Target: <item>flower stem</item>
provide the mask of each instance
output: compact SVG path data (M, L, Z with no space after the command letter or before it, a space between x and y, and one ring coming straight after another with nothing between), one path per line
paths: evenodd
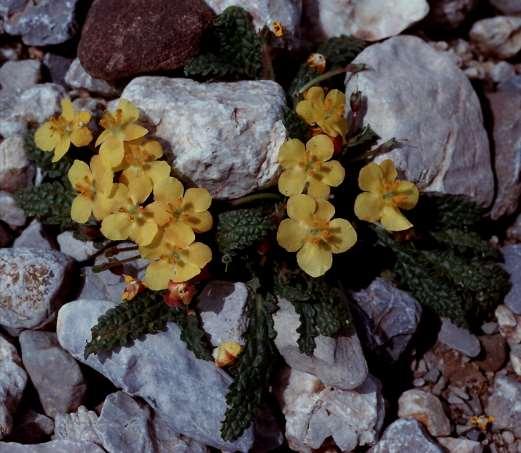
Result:
M340 74L349 72L356 73L367 69L367 66L364 64L348 64L347 66L339 68L334 69L324 73L314 78L300 88L296 93L300 95L313 86L323 81Z
M98 265L92 267L92 271L96 273L98 273L109 269L115 267L119 266L123 264L137 260L138 259L142 257L139 255L134 255L134 256L121 260L114 259L114 260L109 262Z
M123 252L129 251L138 250L138 246L134 245L136 246L130 246L119 248L116 246L112 247L105 251L105 256L110 257L116 255Z
M278 194L272 193L259 193L255 194L249 195L229 201L230 206L240 206L248 204L259 201L270 201L268 200L277 201L282 201L282 196Z

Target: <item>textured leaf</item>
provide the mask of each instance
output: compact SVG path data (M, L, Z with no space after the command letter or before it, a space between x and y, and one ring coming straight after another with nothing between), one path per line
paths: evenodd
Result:
M61 179L65 178L69 169L73 162L73 159L68 155L63 156L59 161L54 163L52 162L53 154L52 152L47 152L43 151L37 147L34 141L34 136L32 131L25 136L25 147L27 158L36 164L35 165L41 169L42 173L42 178L46 180L53 179Z
M284 111L283 122L285 127L287 131L287 136L292 138L301 140L304 143L306 143L310 136L310 128L300 116L293 110L286 107Z

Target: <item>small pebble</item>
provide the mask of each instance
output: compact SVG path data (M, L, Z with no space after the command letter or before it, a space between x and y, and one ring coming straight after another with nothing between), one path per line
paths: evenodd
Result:
M445 387L447 382L445 377L443 375L438 382L434 385L432 389L432 393L437 396L438 396L441 394Z
M511 443L512 445L515 441L515 438L512 432L508 431L503 431L502 434L502 436L505 442L510 445Z
M487 335L491 335L495 334L499 331L498 326L499 325L495 322L489 322L482 325L481 330Z
M416 387L423 387L425 384L425 380L422 378L418 378L413 381L413 385Z

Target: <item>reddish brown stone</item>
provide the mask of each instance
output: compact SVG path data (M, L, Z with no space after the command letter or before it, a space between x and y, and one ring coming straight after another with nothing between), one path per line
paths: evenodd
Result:
M483 371L498 372L503 366L507 359L506 346L505 341L501 335L491 335L489 336L481 336L480 339L484 356L482 360L477 363Z
M93 77L108 80L113 80L160 71L174 70L182 66L198 52L203 32L212 21L214 14L203 0L95 0L90 9L83 29L78 51L78 55L82 65Z

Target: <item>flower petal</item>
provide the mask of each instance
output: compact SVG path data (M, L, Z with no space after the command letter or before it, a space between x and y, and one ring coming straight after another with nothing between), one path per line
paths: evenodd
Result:
M133 178L128 182L129 195L133 202L137 205L144 203L147 198L149 197L152 192L152 181L146 176L144 175L140 177Z
M195 242L189 246L188 251L188 261L196 266L201 269L209 263L212 259L212 251L207 245L200 242Z
M85 162L75 159L68 172L68 178L73 188L79 183L91 185L93 181L93 176L89 167Z
M147 155L152 158L154 158L150 160L155 160L160 158L163 154L163 150L162 146L160 142L156 140L148 140L147 142L142 145Z
M106 237L111 240L124 240L128 238L129 234L130 224L130 220L128 214L124 213L114 213L104 218L102 222L101 229L102 234Z
M124 156L124 146L123 141L119 140L111 135L108 135L106 139L101 145L99 153L103 160L113 168L115 168L120 165L123 160Z
M319 103L320 104L324 102L325 96L324 90L322 87L318 86L314 86L314 87L309 88L304 95L304 98L311 101L315 103Z
M178 179L173 177L169 177L159 182L154 188L154 195L156 199L164 202L165 203L171 202L182 196L184 189L182 183Z
M129 231L129 236L134 242L140 246L146 246L150 244L154 239L158 231L158 226L154 220L150 219L143 222L136 221L132 222Z
M57 144L59 137L53 130L50 122L45 122L36 130L34 138L36 146L41 149L45 151L51 151Z
M316 199L327 199L330 193L330 187L327 185L319 181L314 178L310 178L307 193Z
M107 216L112 213L115 202L115 199L110 197L105 193L97 192L95 196L92 210L95 218L99 221L103 220Z
M393 196L393 202L397 207L408 210L414 208L418 202L419 197L419 193L418 189L415 184L409 181L399 181L396 188L396 192L398 192L398 195Z
M320 173L322 176L322 182L330 186L335 187L339 186L343 182L345 178L345 170L343 166L337 160L333 160L322 164Z
M186 248L195 241L195 235L191 228L187 224L179 222L170 224L164 231L164 240L180 248Z
M303 245L308 232L306 227L297 221L290 219L284 219L279 225L277 233L277 243L288 252L297 252Z
M148 164L148 168L145 172L152 181L154 186L155 186L161 181L168 178L170 176L171 168L167 161L157 161L156 162L152 162Z
M279 177L278 184L278 188L280 192L284 195L289 196L297 195L302 193L304 189L306 181L306 174L299 168L295 168L295 169L283 171Z
M68 121L73 121L74 119L74 113L75 113L73 105L70 99L71 98L64 98L60 101L62 113L61 111L61 116Z
M324 162L328 160L333 156L334 150L334 146L333 142L329 136L321 134L313 137L308 141L306 145L306 149L309 153L312 156L318 160Z
M304 162L306 158L306 151L305 146L300 140L296 139L291 139L287 141L280 147L278 155L278 161L283 168L287 168L295 166L302 162Z
M355 201L354 211L356 216L361 220L369 222L376 222L380 219L384 205L384 201L382 196L378 194L369 192L365 192L358 195Z
M390 206L386 206L382 211L381 221L382 225L386 230L391 231L403 231L408 229L413 226L411 222L396 208Z
M382 193L383 189L383 185L382 182L383 178L383 174L382 170L380 166L374 163L370 163L363 167L360 171L358 179L359 186L361 190L377 193Z
M92 134L90 130L86 127L79 128L75 128L71 134L71 142L77 147L82 147L88 145L92 140Z
M317 208L314 217L320 220L327 221L328 221L334 216L335 212L335 208L332 204L325 200L317 200Z
M392 182L396 180L397 176L397 171L396 169L393 161L389 159L386 159L379 164L382 171L383 179L388 182Z
M123 130L125 137L125 141L130 141L135 140L142 137L148 133L147 129L139 125L134 123L129 123L131 124L126 125Z
M117 110L120 110L122 115L122 122L126 123L136 121L139 117L139 110L132 102L125 99L120 99L117 106Z
M297 253L297 262L301 269L309 275L316 278L325 274L332 266L332 252L313 243L307 242Z
M200 212L208 210L211 204L212 200L210 193L206 189L202 188L189 188L185 193L183 199L183 206L184 208L193 210L197 212Z
M333 253L343 253L352 247L357 241L357 235L355 230L350 222L342 218L332 219L329 225L330 231L334 235L328 242Z
M66 154L70 147L71 142L70 137L66 136L63 136L58 142L55 148L54 149L54 155L52 159L53 164L54 163L58 161Z
M167 224L172 218L168 212L167 207L163 202L159 201L154 201L145 208L152 214L155 221L159 226L163 226Z
M303 100L298 103L296 107L296 112L304 121L310 125L315 124L316 120L316 114L315 109L312 102L308 100Z
M102 192L108 194L111 192L113 185L113 172L103 159L98 155L96 155L91 158L90 166L94 179L97 192Z
M177 261L174 266L175 272L172 281L177 283L180 282L184 282L189 280L196 276L201 272L201 268L187 261Z
M109 130L104 130L98 137L95 143L96 148L98 146L105 141L111 136L112 136L112 132Z
M317 207L317 203L310 195L300 194L290 197L287 203L287 213L290 218L295 220L306 221L310 220L314 213Z
M328 92L324 101L326 110L337 111L341 116L345 108L345 94L337 89L333 89Z
M78 195L73 201L71 205L71 210L70 214L73 221L83 224L88 221L92 213L93 203L91 199L82 195Z
M154 291L164 290L168 287L169 281L173 279L175 273L175 269L173 265L165 261L162 260L153 262L147 267L143 281L145 285L149 288Z
M192 212L183 214L182 221L188 223L195 233L203 233L208 231L212 229L213 223L213 219L211 214L207 210L202 212Z

